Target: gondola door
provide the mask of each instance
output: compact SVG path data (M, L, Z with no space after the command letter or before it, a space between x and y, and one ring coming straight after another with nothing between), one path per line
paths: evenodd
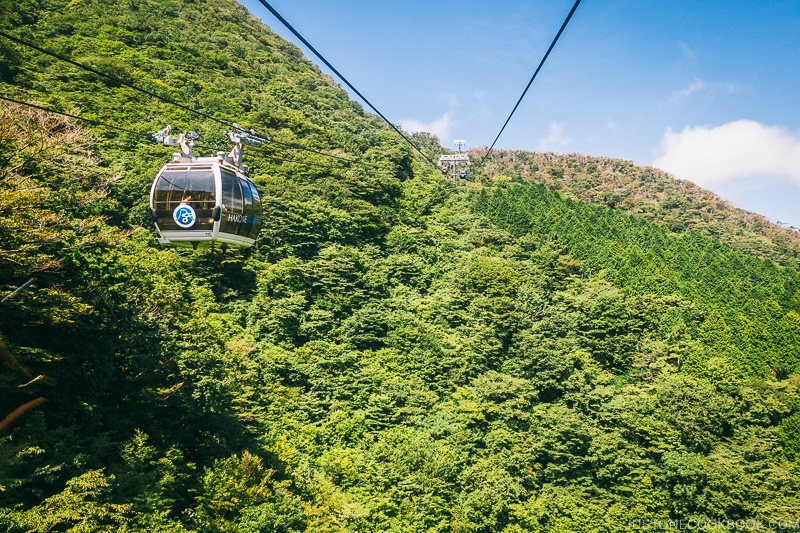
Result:
M153 218L160 233L162 242L199 241L214 239L214 222L213 214L216 203L216 179L213 165L167 165L155 181L151 192Z

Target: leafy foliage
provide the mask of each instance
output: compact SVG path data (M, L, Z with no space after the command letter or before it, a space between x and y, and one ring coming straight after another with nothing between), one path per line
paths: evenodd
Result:
M456 186L413 158L401 142L285 43L228 0L117 2L20 1L14 12L0 11L17 34L207 113L266 129L282 144L246 154L265 203L265 228L252 250L180 251L155 245L145 203L150 181L168 153L127 133L81 128L65 120L14 106L0 106L0 211L0 287L9 294L31 277L36 281L0 304L3 414L30 405L0 426L0 523L8 531L288 532L295 531L621 532L662 519L796 521L800 480L800 275L788 252L760 246L750 250L720 224L684 231L609 207L582 203L525 180L514 162L482 185ZM20 47L3 44L2 88L135 131L154 131L167 122L203 133L208 150L225 147L219 125ZM694 199L667 191L672 183L653 173L647 182L668 192L662 213L687 222L698 220L683 208ZM553 162L542 171L556 184L573 174ZM440 150L433 137L416 135L426 151ZM599 182L591 194L617 194ZM347 164L320 151L355 160ZM623 175L647 172L627 166Z
M611 208L661 224L674 233L693 233L712 237L750 254L768 258L778 263L797 267L800 254L800 228L792 227L778 221L772 222L762 216L736 207L707 190L702 189L690 182L676 179L665 172L651 167L640 167L629 161L575 154L533 153L522 151L496 151L483 170L492 180L531 181L543 184L567 198ZM477 148L474 155L481 156L486 152Z

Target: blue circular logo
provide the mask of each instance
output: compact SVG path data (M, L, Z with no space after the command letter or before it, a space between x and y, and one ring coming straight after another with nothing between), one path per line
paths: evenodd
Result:
M177 225L182 228L187 229L193 226L197 219L196 211L188 204L182 204L175 208L173 214L173 218Z

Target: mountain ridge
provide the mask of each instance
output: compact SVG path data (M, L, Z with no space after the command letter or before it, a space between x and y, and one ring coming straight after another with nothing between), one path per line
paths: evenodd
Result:
M538 153L498 150L494 160L487 162L486 173L541 183L565 196L597 205L604 205L663 224L676 233L688 231L714 237L743 251L769 259L779 264L797 267L800 263L800 229L781 226L762 215L739 208L710 191L702 188L689 181L677 179L667 172L648 166L640 166L627 160L571 154ZM477 149L470 151L481 158L486 150Z

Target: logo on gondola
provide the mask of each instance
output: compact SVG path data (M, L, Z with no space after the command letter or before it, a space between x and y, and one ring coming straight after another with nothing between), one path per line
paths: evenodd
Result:
M180 204L173 212L173 218L176 224L182 228L187 229L193 226L198 218L195 211L189 204Z

